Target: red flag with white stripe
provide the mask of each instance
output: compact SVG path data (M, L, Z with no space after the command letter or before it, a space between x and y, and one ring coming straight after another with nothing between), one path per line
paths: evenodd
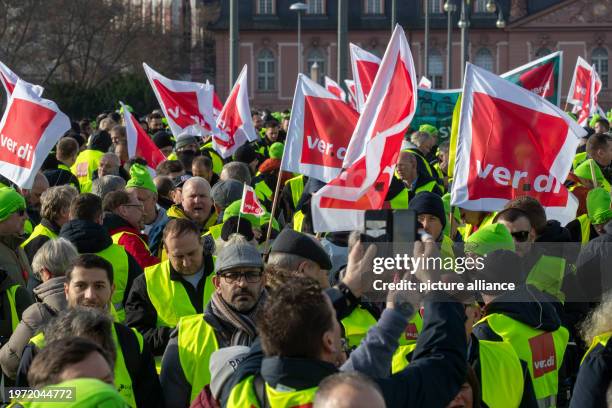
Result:
M466 70L459 123L456 160L454 167L454 179L451 194L451 203L462 208L477 211L500 211L508 201L523 195L534 197L545 207L549 216L563 222L570 222L575 216L578 203L563 185L570 170L579 140L586 132L557 106L532 92L472 64L468 64Z
M343 101L346 101L346 94L345 92L334 80L327 76L325 76L325 89L334 95L338 98Z
M365 107L365 104L372 87L375 78L382 60L375 55L369 52L364 50L351 42L350 47L351 59L353 78L355 82L355 93L358 109L361 113Z
M290 172L303 174L327 182L337 176L341 170L345 153L359 117L358 113L347 104L303 74L299 74L291 111L291 116L285 144L285 149L282 162L282 169Z
M261 204L258 199L254 189L246 184L244 186L241 204L240 211L241 214L250 214L259 217L265 214L266 212L265 208Z
M217 119L216 124L218 131L213 133L213 148L224 158L231 156L238 148L248 142L257 140L258 136L253 124L250 109L248 97L247 76L247 65L244 66L235 83L230 94Z
M364 211L368 209L378 209L382 208L394 171L405 133L415 113L417 102L417 81L411 52L403 29L397 24L391 38L364 108L351 139L344 161L345 170L337 177L313 195L312 202L313 225L316 232L356 230L362 227Z
M351 80L345 79L345 83L347 87L348 93L348 102L353 109L357 111L357 107L356 94L355 81Z
M590 65L587 61L580 57L578 57L571 84L568 96L567 101L579 107L577 110L578 117L577 121L582 126L586 126L589 117L597 112L597 103L598 95L602 87L602 83L594 67Z
M7 94L9 96L12 94L17 82L20 78L10 69L4 64L5 63L0 62L0 81L4 87ZM23 81L24 83L28 84L31 88L38 96L42 96L44 88L38 85L34 85Z
M155 174L155 170L160 163L166 160L165 156L149 136L140 125L136 119L129 111L122 102L120 102L122 109L126 131L128 152L129 157L139 157L145 160L152 174Z
M214 87L209 84L176 80L169 79L154 70L143 62L143 67L159 103L167 120L171 131L176 138L183 135L202 136L208 135L214 127L213 107Z
M33 184L35 177L52 148L70 127L70 120L58 107L53 101L41 98L36 87L18 78L0 123L0 173L20 187L29 190Z

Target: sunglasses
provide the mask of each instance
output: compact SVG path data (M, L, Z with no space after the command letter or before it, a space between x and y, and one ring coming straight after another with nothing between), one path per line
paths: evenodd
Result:
M529 236L529 231L518 231L516 232L511 233L511 234L516 241L519 242L524 242L528 240Z

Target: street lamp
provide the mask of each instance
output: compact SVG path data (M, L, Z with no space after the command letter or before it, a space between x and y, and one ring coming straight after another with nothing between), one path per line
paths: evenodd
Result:
M451 71L452 67L451 63L452 55L452 15L456 10L456 5L447 0L444 5L444 10L447 14L447 51L446 70L447 74L446 83L446 88L449 89L451 88Z
M303 68L302 63L302 53L301 30L301 18L302 12L308 11L308 5L302 2L292 3L289 10L297 12L298 20L297 36L298 48L298 73L302 73L301 72Z

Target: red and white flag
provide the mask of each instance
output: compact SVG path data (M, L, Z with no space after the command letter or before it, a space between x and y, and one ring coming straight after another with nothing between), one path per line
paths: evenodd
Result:
M432 88L432 82L427 78L423 76L420 79L418 86L419 88L430 89Z
M122 109L126 131L128 152L130 158L137 156L147 161L149 171L155 174L155 170L160 163L166 160L165 156L141 126L134 116L129 111L122 102L120 102Z
M353 77L355 84L355 95L356 97L358 110L361 112L364 110L366 101L373 85L373 83L381 63L381 59L375 55L367 51L352 43L350 43L350 47L352 70Z
M26 189L31 189L37 173L53 147L57 142L71 126L69 118L63 113L53 101L41 98L36 87L18 78L0 124L0 173L20 187Z
M254 189L246 184L244 186L241 204L240 211L241 214L250 214L259 217L265 214L266 212L265 208L261 204L258 199Z
M334 95L338 98L343 101L346 101L346 94L345 92L334 80L327 76L325 76L325 89Z
M356 230L362 228L364 211L368 209L378 209L382 208L395 168L400 151L404 135L415 113L417 102L417 81L411 52L403 29L397 24L389 43L365 106L354 131L344 161L345 169L333 180L313 195L312 202L313 225L316 232Z
M567 100L568 103L571 103L578 107L577 111L578 117L577 121L582 126L586 125L589 117L597 112L597 98L602 87L602 83L594 67L590 65L587 61L580 57L578 57L571 84Z
M355 82L352 80L345 79L345 83L347 87L348 93L348 102L354 110L358 111L357 107L356 94Z
M20 78L10 69L4 64L5 63L0 62L0 80L2 83L8 96L12 94L17 82ZM30 84L24 81L24 83L28 84L35 93L40 97L45 89L41 86Z
M159 103L167 120L172 133L177 138L182 135L203 136L210 134L214 127L213 109L214 89L213 85L169 79L154 70L143 62L143 67Z
M459 123L451 200L452 205L475 211L500 211L508 201L523 195L534 197L545 207L549 216L564 223L574 218L578 203L563 185L570 170L579 140L586 132L557 106L525 89L472 64L468 64L466 70Z
M291 111L291 116L285 144L285 149L282 162L282 169L290 172L303 174L323 181L328 182L338 175L342 168L343 161L346 150L360 115L347 104L303 74L298 74L298 78Z
M213 100L212 104L213 108L213 115L215 119L218 117L223 107L223 104L217 93L213 90ZM208 80L206 84L209 84Z
M222 109L216 122L218 132L213 133L213 148L224 158L231 156L238 148L249 141L254 141L259 138L253 124L250 109L248 97L247 77L247 65L245 65L238 77L225 104Z

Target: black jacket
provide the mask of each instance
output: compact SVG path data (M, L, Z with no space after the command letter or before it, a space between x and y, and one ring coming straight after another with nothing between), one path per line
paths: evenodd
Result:
M164 400L162 391L158 376L155 367L155 363L153 357L145 343L141 354L138 341L133 331L126 326L119 323L114 323L115 328L118 340L132 385L137 407L164 407ZM37 347L31 343L25 347L19 366L17 374L17 386L24 387L29 386L27 379L27 375L32 362L38 351Z
M74 174L67 170L55 167L57 168L48 169L43 172L48 181L50 186L73 185L80 193L80 186L78 180Z
M612 262L612 222L608 222L605 227L606 233L591 241L584 247L580 253L576 264L577 268L577 276L579 277L586 300L594 303L600 301L602 294L612 288L612 274L609 273L609 269Z
M599 344L589 353L581 364L576 382L574 386L572 398L570 404L570 408L595 407L599 407L603 408L607 407L606 393L612 379L612 341L608 341L606 348Z
M102 251L113 243L108 231L102 226L89 220L72 220L62 226L59 236L67 239L74 244L80 254L87 253L96 253ZM123 303L125 306L129 292L136 277L142 275L143 271L139 264L130 254L126 252L128 260L128 273L127 282L124 294Z
M148 344L154 355L158 356L163 354L170 337L170 335L174 328L168 327L157 327L157 312L148 296L146 280L144 274L135 279L125 304L126 318L126 324L139 330L143 335L145 342ZM170 279L183 285L189 297L189 298L197 313L204 313L203 295L207 276L214 272L214 263L211 255L204 254L204 275L200 281L196 290L190 283L183 280L181 275L173 269L170 263Z
M44 235L39 235L28 243L24 248L24 252L25 252L30 262L31 263L35 254L50 238ZM46 227L58 235L60 231L60 226L49 220L42 218L40 224Z

